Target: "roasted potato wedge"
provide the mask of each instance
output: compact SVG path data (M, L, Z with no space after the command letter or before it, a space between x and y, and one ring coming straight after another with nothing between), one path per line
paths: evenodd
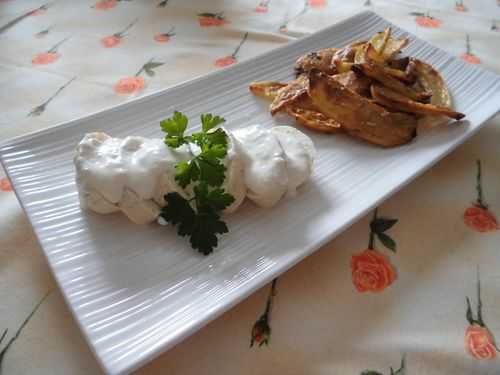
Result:
M308 75L302 75L297 78L284 87L278 90L277 94L274 99L270 106L270 111L272 115L273 115L282 110L288 105L294 102L299 96L307 95Z
M381 55L382 54L386 44L389 39L391 35L392 30L389 26L389 28L386 28L383 32L379 32L372 36L372 37L369 42L373 47L377 54Z
M340 123L343 130L351 135L380 146L387 147L396 146L410 142L416 135L416 117L402 113L390 113L382 107L348 89L331 77L319 72L312 72L309 78L308 93L314 106L322 113Z
M272 81L263 81L259 82L252 82L249 86L249 90L255 95L262 98L270 100L274 100L277 95L279 90L287 85L287 83L284 83Z
M370 93L370 87L372 80L366 76L357 74L353 71L349 71L344 73L333 75L332 78L336 80L344 86L349 89L363 96L368 96Z
M308 72L314 69L321 71L327 74L336 74L335 66L332 61L335 54L338 50L337 48L328 48L313 52L312 52L302 56L296 61L295 68L297 75Z
M418 92L412 88L406 85L399 80L390 75L383 67L373 64L367 63L362 64L356 64L351 68L356 72L358 72L367 76L379 82L383 85L388 87L401 94L413 100L419 101L423 101L429 99L432 94L425 92Z
M382 52L382 56L384 60L384 61L388 61L392 59L409 43L409 38L395 39L391 37L390 36L384 46L384 48Z
M371 93L374 100L385 106L387 106L404 112L418 114L445 116L458 120L462 119L465 115L461 113L453 111L447 108L436 106L432 104L418 103L420 102L413 101L402 95L386 87L375 84L371 86Z
M341 126L338 122L333 119L328 117L321 113L313 110L299 107L295 105L290 105L285 108L286 112L296 120L300 124L312 130L321 132L326 133L337 133L341 131Z

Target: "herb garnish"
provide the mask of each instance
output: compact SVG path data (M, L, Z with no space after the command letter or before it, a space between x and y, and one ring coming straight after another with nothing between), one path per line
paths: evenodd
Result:
M234 202L234 197L226 192L221 186L224 181L226 168L222 162L227 153L227 136L223 129L216 127L226 121L223 118L209 114L201 114L202 131L188 135L184 134L187 128L188 120L186 116L180 112L175 111L173 117L161 121L161 128L166 133L165 142L167 146L175 149L184 144L193 143L199 146L200 150L199 154L190 160L179 163L175 166L175 179L182 188L186 188L190 184L194 182L193 191L194 196L188 201L176 192L165 194L166 205L162 210L161 215L165 220L173 225L178 225L178 235L183 236L189 236L191 246L205 255L211 253L218 243L217 234L228 233L228 227L221 219L221 212Z

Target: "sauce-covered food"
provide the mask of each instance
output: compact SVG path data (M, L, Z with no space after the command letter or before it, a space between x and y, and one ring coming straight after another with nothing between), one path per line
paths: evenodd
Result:
M80 200L82 207L102 214L121 211L132 221L140 224L149 223L157 219L162 209L166 205L165 196L169 193L175 192L186 199L193 193L193 184L182 187L176 179L176 165L191 159L200 152L200 148L192 143L185 143L176 148L167 147L163 139L152 139L135 136L131 136L121 139L112 137L104 133L97 132L86 134L77 147L75 156L76 178ZM267 128L256 124L239 130L231 131L224 129L227 136L227 153L224 158L225 176L222 188L235 199L223 212L229 213L235 211L246 197L261 207L272 207L285 195L295 196L296 189L311 176L315 151L312 141L305 135L292 127L282 126Z

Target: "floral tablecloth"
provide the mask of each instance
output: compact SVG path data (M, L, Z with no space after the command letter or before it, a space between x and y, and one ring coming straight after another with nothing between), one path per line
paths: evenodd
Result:
M473 138L378 208L377 216L368 215L322 249L188 339L136 372L140 374L442 374L500 374L500 232L495 216L500 214L500 118L495 118ZM173 0L43 1L2 0L0 10L0 141L88 114L260 54L343 19L362 10L371 9L391 21L468 62L500 73L500 2L496 0L423 0L393 1L371 0L321 0L293 1L279 0L189 1ZM29 224L2 170L0 170L0 363L4 374L102 374L55 284Z

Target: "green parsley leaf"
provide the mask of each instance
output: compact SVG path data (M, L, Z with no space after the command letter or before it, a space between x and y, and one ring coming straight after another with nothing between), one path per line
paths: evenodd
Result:
M190 237L190 241L192 248L196 249L205 255L209 255L218 244L217 234L223 234L228 232L227 225L221 220L219 215L214 212L204 213L196 215L194 225Z
M197 181L200 176L200 171L196 162L197 161L191 160L193 161L178 163L175 167L176 170L175 179L183 189L193 181Z
M221 144L215 144L213 145L209 144L205 144L202 148L201 156L206 159L211 161L215 161L218 159L223 159L227 154L227 147Z
M226 193L224 189L220 188L211 190L208 194L208 200L213 208L219 211L221 211L225 209L233 203L236 199L230 194Z
M195 212L187 200L182 197L179 193L175 192L173 193L169 193L165 195L166 205L162 208L161 215L165 220L173 225L175 225L187 222L194 222ZM182 234L183 236L187 234Z
M197 161L200 173L200 180L206 181L210 186L220 186L224 182L225 174L226 167L218 160L211 160L201 156L197 157Z
M215 145L220 145L227 146L227 136L223 129L220 128L205 134L206 139L210 144Z
M220 124L225 122L225 119L221 117L217 116L213 116L212 114L203 114L199 117L201 118L203 132L206 133L211 129L215 127Z
M183 114L181 112L175 111L173 117L164 120L160 122L161 129L167 134L165 138L165 143L170 147L176 148L187 142L184 138L184 133L187 127L188 121L187 117Z

